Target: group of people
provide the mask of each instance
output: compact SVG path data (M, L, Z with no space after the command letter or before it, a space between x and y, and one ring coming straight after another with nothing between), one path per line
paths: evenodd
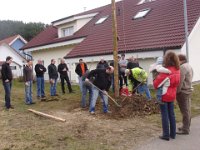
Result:
M156 90L156 94L157 102L160 106L163 132L159 139L166 140L175 139L176 134L189 134L190 130L191 119L190 100L191 102L192 84L193 72L192 68L189 64L185 55L181 54L178 55L171 51L168 51L164 57L158 57L156 63L152 64L149 70L153 77L153 85ZM107 92L113 80L113 62L111 62L110 67L108 64L102 57L100 61L97 65L97 68L89 72L85 63L80 59L79 63L81 64L77 65L76 72L79 76L79 80L82 91L82 107L85 108L86 106L86 95L89 90L89 110L91 114L95 114L95 107L96 101L98 96L100 96L103 106L103 112L108 113L108 101ZM118 65L119 69L119 84L121 90L123 85L128 86L129 96L136 93L142 94L144 91L148 100L151 100L151 95L147 83L148 74L143 68L139 66L139 63L132 58L128 60L128 61L124 59L125 54L122 54L122 60L120 56L118 57L119 61ZM174 109L174 102L176 99L183 117L182 126L178 128L178 131L176 131L176 123Z
M190 101L192 90L192 83L193 71L190 65L188 64L186 56L181 54L177 56L174 52L168 51L164 57L159 57L156 62L150 66L150 71L153 75L153 84L157 92L157 100L160 105L163 133L160 137L161 139L166 140L175 139L176 134L189 134L190 130L191 116L190 105ZM95 106L99 95L103 106L103 113L109 113L108 104L108 92L112 84L113 90L115 90L113 85L114 77L113 75L114 71L114 64L112 61L109 65L102 57L100 61L97 65L95 69L90 71L83 59L80 59L75 71L77 73L79 82L80 90L82 94L81 103L81 108L87 108L88 105L90 114L95 114ZM132 57L127 60L126 61L124 53L120 56L118 56L119 80L120 90L123 90L123 85L127 86L129 92L127 96L131 96L133 94L142 94L144 91L148 100L151 100L151 95L147 83L148 74L141 66L140 68L138 61ZM56 88L57 86L58 72L60 74L62 94L65 94L65 80L68 86L69 94L73 92L68 75L69 70L63 58L57 68L55 59L52 59L50 64L47 69L44 67L43 62L39 59L34 69L36 74L37 82L37 98L45 101L44 73L48 70L50 85L50 96L57 96ZM3 84L5 91L5 106L8 110L13 108L10 102L10 97L12 81L12 72L10 66L12 62L12 57L8 56L5 63L2 65L2 69L1 71ZM26 65L24 68L25 95L25 103L28 105L35 104L32 100L33 65L32 61L28 60ZM176 124L174 110L174 102L176 98L183 117L182 127L179 127L176 133ZM89 95L89 101L86 101L87 92Z
M73 92L70 81L68 76L68 72L69 70L66 63L65 62L62 58L58 67L54 64L56 63L55 59L51 59L51 63L48 67L48 72L50 84L50 95L53 96L58 96L56 89L57 89L57 85L58 73L60 74L61 85L62 93L65 94L65 80L66 82L68 87L69 93L73 93ZM1 72L3 84L5 92L5 106L7 109L11 109L15 108L11 105L10 99L12 83L13 76L11 70L10 65L12 62L12 57L8 56L6 59L6 61L2 66ZM35 104L32 99L32 86L34 78L33 75L33 64L32 60L27 60L27 62L23 69L23 78L25 85L25 102L28 106L29 105ZM41 101L45 101L46 100L44 79L44 75L47 70L44 66L42 60L38 60L37 64L36 64L34 69L36 74L37 90L37 98L41 100Z
M153 68L151 71L154 72L154 78L153 83L156 90L157 88L157 98L160 102L161 100L160 107L161 113L162 127L163 131L161 137L160 135L160 139L169 141L171 137L171 139L175 139L177 133L178 134L182 134L186 135L189 134L190 130L191 118L191 111L190 107L192 88L192 84L193 72L192 67L188 64L186 56L181 54L177 55L173 52L167 52L164 57L164 59L160 58L157 59L157 63ZM178 131L176 131L176 122L174 110L174 101L177 100L178 105L182 114L182 126L178 128Z

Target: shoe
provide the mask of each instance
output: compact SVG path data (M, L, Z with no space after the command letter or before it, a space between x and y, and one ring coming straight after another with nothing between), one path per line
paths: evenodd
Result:
M37 95L37 99L40 99L42 97L38 96Z
M95 112L93 111L90 112L91 115L95 115Z
M53 95L56 96L60 96L57 94Z
M189 135L189 132L187 132L182 130L177 132L176 133L176 134L183 135Z
M109 111L107 111L103 113L107 114L111 114L113 112Z
M168 141L170 140L168 137L160 136L159 137L160 139Z
M11 105L12 106L6 107L7 111L9 109L13 109L15 108Z
M76 93L74 91L70 91L69 93Z
M184 128L180 127L179 126L178 131L182 131L183 129Z
M175 137L170 136L171 139L175 139Z
M35 104L35 102L31 102L30 104Z

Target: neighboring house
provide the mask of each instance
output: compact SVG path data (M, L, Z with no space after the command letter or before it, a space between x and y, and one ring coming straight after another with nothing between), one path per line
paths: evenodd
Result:
M15 78L21 76L22 76L22 72L23 66L26 61L26 59L22 52L22 54L21 54L19 49L23 47L27 42L19 35L17 35L1 40L0 43L0 59L1 63L5 61L7 56L11 56L13 59L13 64L12 62L11 67L13 74L13 75Z
M119 40L118 45L119 53L125 53L127 58L131 56L138 57L141 67L148 71L150 64L154 63L157 57L163 56L166 51L171 50L177 53L185 53L185 41L184 20L183 1L171 0L124 0L116 3L116 9L118 33ZM27 52L31 52L34 59L36 60L42 58L46 67L50 64L50 59L54 58L58 61L60 58L65 57L70 70L70 75L72 80L76 80L75 67L81 57L82 57L90 69L94 69L101 56L103 58L109 61L113 59L112 50L113 52L112 23L112 9L110 4L102 7L54 21L51 26L47 28L33 39L25 46L21 48ZM200 42L198 42L200 38L200 0L187 0L188 10L189 42L189 48L190 46L189 55L190 63L194 70L194 81L200 80L200 69L197 63L200 52ZM152 79L150 75L149 79L149 83L152 83Z

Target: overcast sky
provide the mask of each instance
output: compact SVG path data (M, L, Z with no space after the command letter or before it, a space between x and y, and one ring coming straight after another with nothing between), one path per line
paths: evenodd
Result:
M0 5L1 3L0 12L0 20L14 20L26 22L42 22L48 24L49 24L53 21L84 11L84 7L88 10L98 7L106 5L111 3L111 0L1 0ZM117 1L115 2L119 1L121 0L115 0Z

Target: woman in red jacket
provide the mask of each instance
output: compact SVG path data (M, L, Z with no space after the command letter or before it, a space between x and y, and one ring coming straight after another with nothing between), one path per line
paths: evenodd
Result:
M165 67L171 71L171 74L160 73L153 82L154 86L156 89L160 87L164 84L166 80L171 81L168 83L170 83L169 87L163 91L162 96L162 102L164 102L165 103L160 105L160 106L162 121L163 135L158 138L169 141L170 138L175 139L176 133L176 124L174 110L174 102L176 98L176 91L180 81L180 73L179 66L180 68L179 60L176 54L175 53L170 51L171 52L167 52L164 58L164 62L163 63L164 67Z

